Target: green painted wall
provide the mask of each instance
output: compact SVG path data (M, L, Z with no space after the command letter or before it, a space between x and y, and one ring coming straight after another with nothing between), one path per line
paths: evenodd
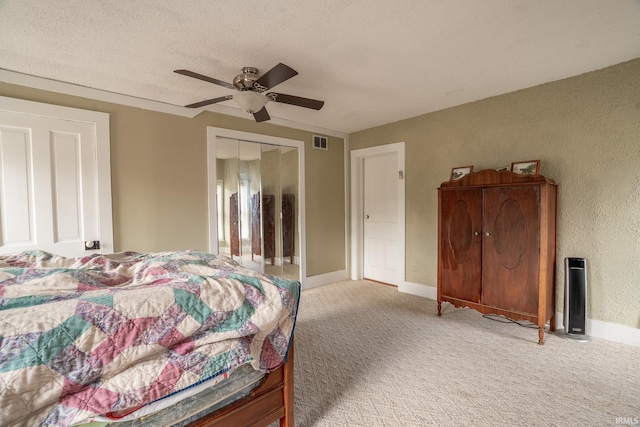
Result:
M451 167L473 165L476 170L501 167L515 161L541 159L541 174L556 180L559 185L557 292L558 309L562 311L565 257L583 257L587 259L589 293L588 304L590 318L640 328L640 59L574 77L428 114L350 135L350 150L403 141L406 145L406 281L437 286L437 187L450 176Z
M206 137L209 126L305 141L307 275L312 276L346 269L345 256L345 216L344 139L329 137L330 151L321 151L312 149L312 133L267 123L256 123L252 120L207 112L188 118L105 102L14 85L0 82L0 96L103 112L110 114L112 192L114 231L114 246L116 251L131 250L143 252L188 249L208 250ZM331 171L331 177L327 180L326 171Z

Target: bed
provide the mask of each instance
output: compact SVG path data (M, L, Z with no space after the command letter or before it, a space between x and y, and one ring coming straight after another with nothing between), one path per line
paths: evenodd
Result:
M0 425L31 426L125 425L186 426L265 426L279 420L281 426L293 427L293 337L300 293L300 283L262 274L243 268L231 259L197 251L166 252L146 254L127 252L105 255L94 254L80 258L64 258L39 250L0 256Z

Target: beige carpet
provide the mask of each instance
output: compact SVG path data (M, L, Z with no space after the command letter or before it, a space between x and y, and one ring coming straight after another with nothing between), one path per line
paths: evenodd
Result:
M296 333L295 359L296 426L387 426L391 427L432 426L593 426L620 425L640 418L640 349L594 338L590 343L582 343L548 334L545 346L537 345L537 331L511 323L506 324L483 318L478 312L445 304L442 317L437 317L436 301L399 293L396 288L369 282L347 281L308 290L302 293Z

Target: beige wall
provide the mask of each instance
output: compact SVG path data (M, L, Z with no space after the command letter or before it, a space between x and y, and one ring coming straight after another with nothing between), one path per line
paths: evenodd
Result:
M329 137L330 152L315 150L311 147L312 133L265 123L256 123L251 120L206 112L192 119L110 103L23 87L0 82L0 95L34 101L110 113L112 188L114 232L114 246L116 251L131 250L143 252L188 249L208 250L206 143L206 128L211 126L305 141L306 201L307 276L311 276L345 269L345 225L344 142L342 138ZM331 171L333 175L327 180L326 171Z
M475 170L500 167L513 161L541 159L541 174L554 179L559 185L559 214L557 284L558 307L561 311L564 281L563 258L573 256L587 258L590 318L640 328L640 59L579 76L417 117L350 135L350 150L401 141L406 142L406 281L435 286L437 278L437 186L449 177L452 167L474 164Z

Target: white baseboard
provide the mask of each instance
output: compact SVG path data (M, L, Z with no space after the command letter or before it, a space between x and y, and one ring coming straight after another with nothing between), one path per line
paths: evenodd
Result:
M640 329L634 328L619 324L592 319L587 319L587 326L586 324L587 335L593 337L638 347L640 347ZM564 317L562 312L556 312L556 325L557 329L564 328Z
M328 273L307 277L302 281L302 290L308 289L333 283L345 280L348 280L349 276L347 270L341 270Z
M434 300L438 299L437 298L437 287L408 282L402 282L398 288L398 291Z
M587 335L593 337L638 347L640 347L640 329L634 328L619 324L592 319L587 319ZM408 282L405 282L398 287L398 291L434 300L437 299L437 287ZM557 329L563 328L563 313L559 311L556 315L556 325Z

